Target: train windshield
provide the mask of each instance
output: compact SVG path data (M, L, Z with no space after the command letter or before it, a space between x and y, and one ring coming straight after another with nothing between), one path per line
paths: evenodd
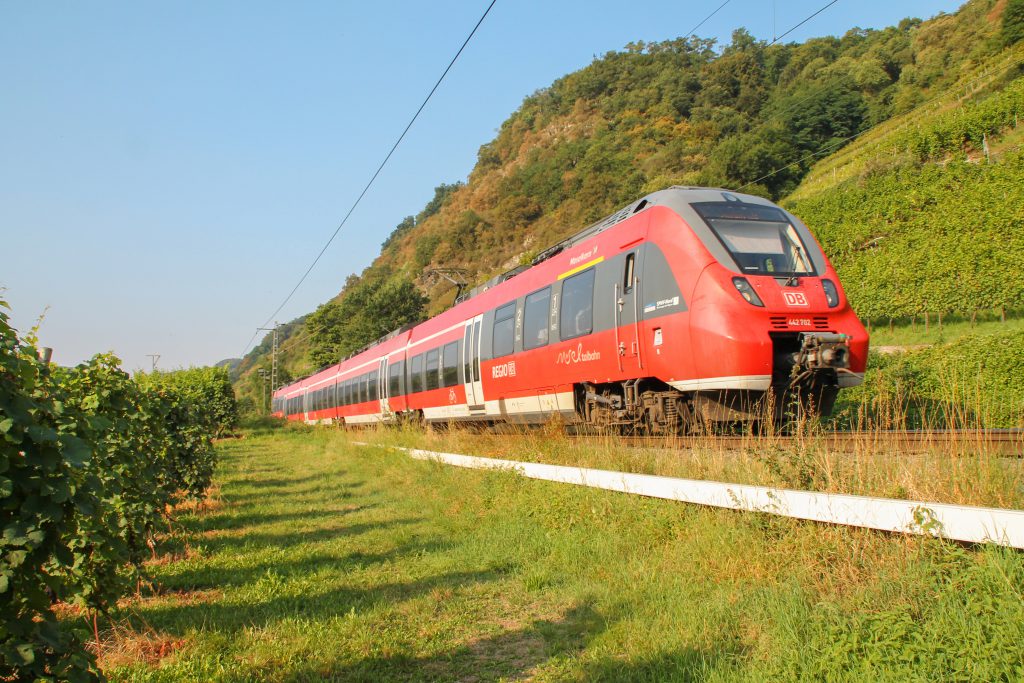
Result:
M729 252L744 273L756 275L770 275L785 276L814 274L814 270L804 243L784 212L775 207L732 201L717 202L699 202L690 204L704 220Z

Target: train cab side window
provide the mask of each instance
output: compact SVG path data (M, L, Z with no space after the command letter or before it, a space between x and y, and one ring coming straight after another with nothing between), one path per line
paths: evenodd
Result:
M516 302L512 302L496 310L493 329L492 342L492 358L498 358L512 353L514 349L514 321L516 306Z
M635 259L636 253L632 252L627 255L625 264L622 290L624 293L628 293L632 292L634 281Z
M548 343L548 321L550 309L550 287L526 296L523 332L523 345L526 350L542 347Z
M417 393L423 391L423 377L422 373L423 367L423 357L422 354L414 356L411 361L411 370L410 374L411 384L411 389L410 393Z
M439 371L439 367L440 349L434 349L425 353L425 387L427 391L439 388L440 384Z
M569 339L591 333L593 329L593 298L596 269L591 268L586 271L565 279L562 286L562 294L560 317L561 340Z
M443 347L442 366L442 372L443 386L448 387L454 386L458 384L458 341L447 344Z

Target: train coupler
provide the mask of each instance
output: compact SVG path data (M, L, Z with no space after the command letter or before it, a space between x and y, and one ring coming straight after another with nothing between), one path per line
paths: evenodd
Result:
M800 335L800 349L791 355L792 364L790 372L791 385L798 385L814 375L826 374L834 376L835 372L848 369L850 361L849 336L845 334L812 332L805 332Z

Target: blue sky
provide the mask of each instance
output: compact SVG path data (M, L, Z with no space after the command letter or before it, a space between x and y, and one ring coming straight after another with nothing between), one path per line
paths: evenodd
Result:
M41 343L55 348L55 361L71 365L103 350L118 353L128 369L149 368L148 354L160 353L160 368L208 364L240 354L254 331L277 308L326 241L484 9L488 2L247 2L172 3L134 2L61 3L0 1L0 281L16 327L25 332L47 310L39 332ZM465 179L483 145L528 94L634 40L663 40L683 35L723 1L647 2L500 0L359 208L279 318L283 322L310 311L338 292L347 275L368 265L395 224L424 207L437 184ZM905 16L929 17L962 4L937 0L893 2L841 0L793 33L786 40L892 25ZM697 32L726 42L733 29L743 25L757 37L771 39L825 4L825 0L733 0Z

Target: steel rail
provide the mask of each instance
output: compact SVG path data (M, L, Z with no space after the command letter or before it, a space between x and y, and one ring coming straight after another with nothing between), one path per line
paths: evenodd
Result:
M720 448L735 450L773 446L783 447L817 445L841 452L876 451L896 450L907 453L919 453L933 450L974 449L1003 455L1024 456L1024 429L978 429L974 430L896 430L874 431L837 431L790 435L699 435L677 436L627 436L592 434L570 434L570 438L606 442L614 440L624 446L667 448L671 449Z

